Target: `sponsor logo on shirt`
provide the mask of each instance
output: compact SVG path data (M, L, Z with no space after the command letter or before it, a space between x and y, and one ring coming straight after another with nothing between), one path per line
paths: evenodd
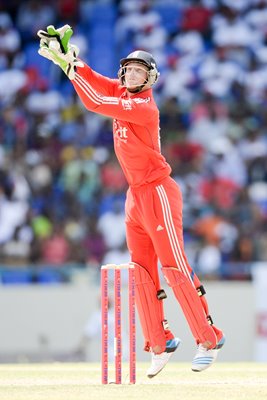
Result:
M114 136L116 139L118 145L118 142L122 142L127 143L128 136L127 133L128 129L125 127L118 124L117 120L114 120Z

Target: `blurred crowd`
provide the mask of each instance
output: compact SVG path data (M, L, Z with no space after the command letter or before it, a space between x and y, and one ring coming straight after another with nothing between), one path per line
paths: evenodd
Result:
M47 265L59 267L72 263L95 269L105 262L127 262L129 258L125 241L124 218L124 203L127 184L113 152L112 125L109 119L90 113L81 105L70 83L61 70L38 55L38 39L35 32L52 24L58 27L68 23L74 28L73 42L80 48L80 57L99 72L115 78L121 58L137 48L151 52L157 61L161 76L155 87L155 97L161 112L161 129L162 151L172 168L172 176L180 185L184 199L184 241L189 260L201 276L223 278L223 265L232 266L227 278L238 279L247 278L236 266L267 260L267 110L267 0L130 0L46 0L0 1L0 265Z

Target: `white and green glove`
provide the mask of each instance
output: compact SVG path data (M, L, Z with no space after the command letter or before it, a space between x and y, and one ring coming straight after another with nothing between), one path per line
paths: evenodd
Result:
M75 67L84 65L81 61L77 59L79 52L78 47L69 43L69 41L73 33L72 28L68 25L64 25L63 27L56 29L51 25L47 27L47 31L39 30L37 34L40 38L40 47L38 53L42 56L50 60L61 68L71 81L75 78Z

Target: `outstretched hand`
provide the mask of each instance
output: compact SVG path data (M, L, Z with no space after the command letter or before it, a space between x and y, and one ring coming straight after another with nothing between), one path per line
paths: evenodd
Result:
M68 25L64 25L63 27L57 29L52 25L47 26L47 31L41 30L38 31L37 34L40 38L42 43L47 45L48 47L51 42L55 42L59 43L60 48L62 52L66 54L68 52L70 39L73 34L73 32L72 28Z
M79 52L78 47L69 43L69 41L73 33L72 29L69 25L65 25L60 28L56 29L51 25L47 27L47 31L39 30L37 34L40 38L40 47L38 53L42 56L48 59L60 67L72 81L75 77L75 67L79 66L83 66L83 63L77 59Z

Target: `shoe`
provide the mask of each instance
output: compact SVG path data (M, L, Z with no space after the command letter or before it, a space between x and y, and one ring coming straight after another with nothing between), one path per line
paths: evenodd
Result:
M213 349L207 349L201 344L198 345L197 352L192 362L192 366L191 367L192 371L196 372L200 372L210 367L215 361L220 350L223 346L225 342L225 338L224 335L221 339Z
M152 353L152 362L150 367L147 371L147 374L148 378L152 378L158 374L165 366L166 365L176 349L177 349L181 341L179 338L175 338L168 340L166 343L166 348L164 352L160 354L156 354Z

